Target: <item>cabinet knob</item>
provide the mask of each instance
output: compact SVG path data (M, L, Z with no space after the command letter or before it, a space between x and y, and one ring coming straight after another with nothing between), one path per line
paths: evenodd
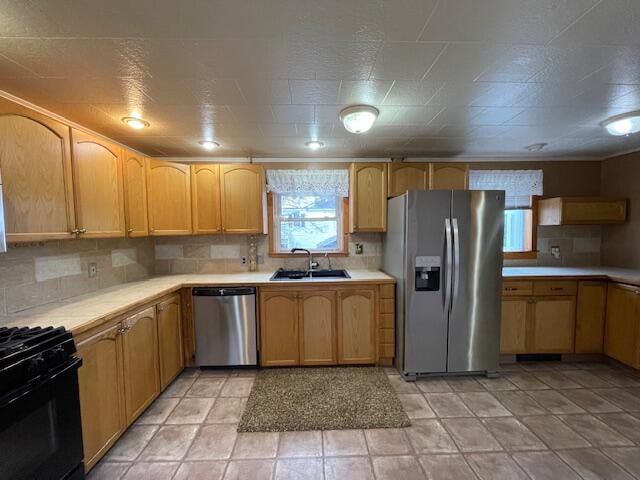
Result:
M79 231L80 234L85 234L87 230L85 228L81 228Z
M78 236L80 234L80 230L76 228L76 229L71 230L70 233L73 235Z
M130 234L133 233L134 229L130 228L126 231Z

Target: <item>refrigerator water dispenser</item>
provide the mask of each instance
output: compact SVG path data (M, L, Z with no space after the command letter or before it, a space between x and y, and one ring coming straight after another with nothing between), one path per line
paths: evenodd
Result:
M440 291L440 256L417 256L415 263L415 291Z

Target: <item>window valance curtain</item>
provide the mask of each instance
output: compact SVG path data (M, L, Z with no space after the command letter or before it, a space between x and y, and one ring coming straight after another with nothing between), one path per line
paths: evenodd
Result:
M543 170L470 170L469 175L469 188L472 190L503 190L506 192L505 204L506 208L518 208L529 207L532 195L543 195Z
M319 195L333 195L343 197L348 197L349 193L349 179L348 170L339 169L337 170L308 170L304 169L296 170L284 170L272 169L266 171L268 191L281 194L289 194L293 193Z

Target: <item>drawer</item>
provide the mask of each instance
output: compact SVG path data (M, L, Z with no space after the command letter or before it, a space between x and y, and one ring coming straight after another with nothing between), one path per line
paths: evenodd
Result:
M556 281L538 281L534 282L534 295L577 295L577 281L558 280Z
M528 296L533 294L533 281L503 281L502 294L504 296Z

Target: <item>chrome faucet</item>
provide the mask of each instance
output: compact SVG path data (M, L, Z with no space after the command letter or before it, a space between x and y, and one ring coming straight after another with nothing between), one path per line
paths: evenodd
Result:
M291 248L291 253L301 252L305 252L307 254L308 258L308 271L310 272L313 270L317 269L317 268L319 264L313 260L313 256L310 250L302 248Z
M331 257L330 257L328 252L325 252L325 258L327 259L328 265L328 269L331 270L332 270Z

